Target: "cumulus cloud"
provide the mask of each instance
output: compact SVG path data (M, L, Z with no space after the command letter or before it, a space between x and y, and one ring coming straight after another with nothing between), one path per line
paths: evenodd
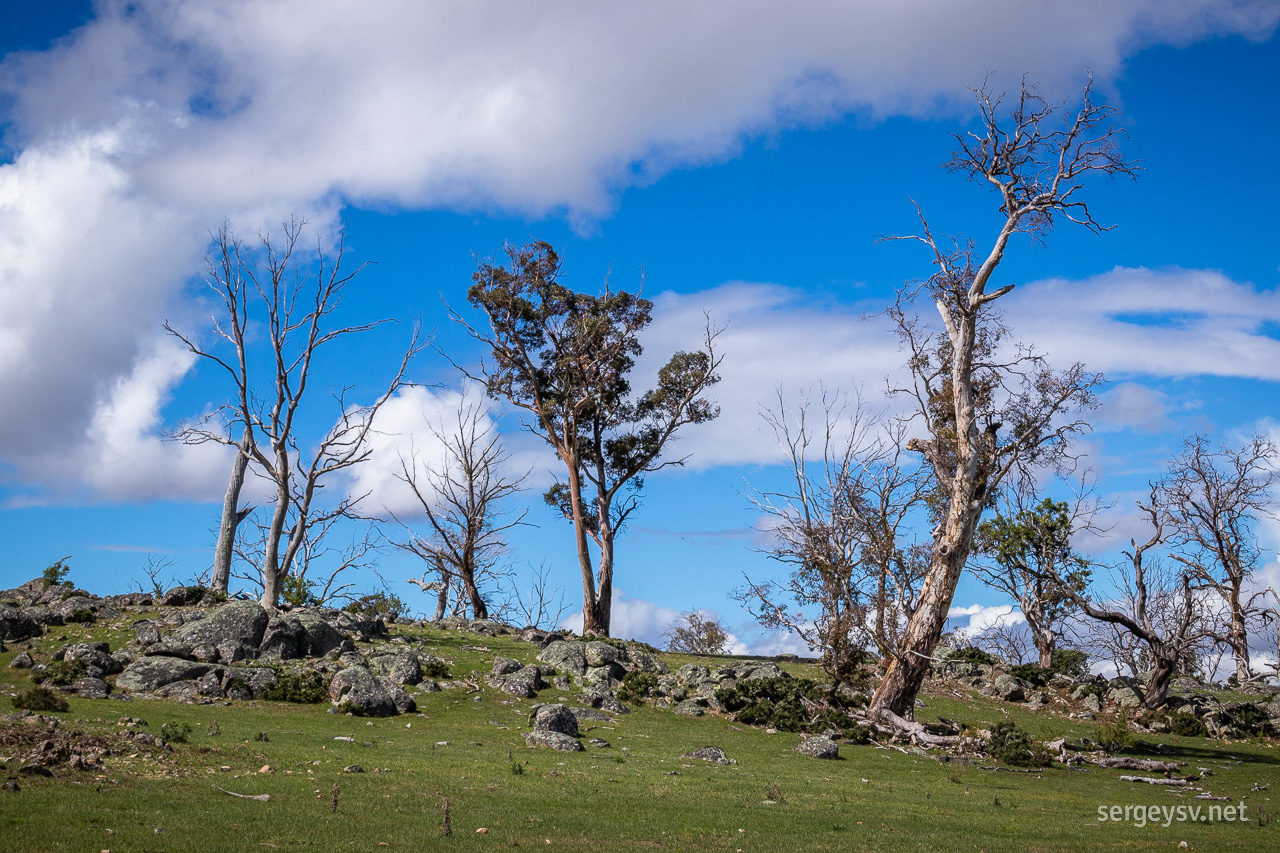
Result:
M630 598L623 590L615 588L613 596L610 629L611 636L639 640L656 646L661 643L663 633L681 616L679 611L642 599ZM583 610L578 611L562 619L561 626L580 634L584 624Z
M1008 627L1025 623L1025 618L1020 610L1011 605L997 605L991 606L976 604L968 606L952 608L948 613L949 620L968 617L968 621L962 625L958 625L953 629L957 635L965 638L972 639L993 628Z
M210 230L228 216L246 231L299 211L324 226L343 203L551 213L591 218L607 214L622 188L649 183L669 170L731 158L747 136L821 121L853 111L871 116L961 114L971 103L964 86L994 70L993 85L1009 86L1025 71L1053 96L1071 94L1088 66L1105 85L1122 71L1124 58L1151 43L1183 43L1218 34L1263 39L1274 30L1280 10L1265 0L1163 2L1155 0L920 2L719 2L627 5L547 2L513 13L505 3L426 4L410 0L370 0L357 8L332 0L102 0L95 19L45 52L14 54L0 63L0 88L8 99L6 141L17 157L0 168L0 385L2 457L32 483L46 475L21 461L68 449L94 456L84 443L118 382L146 371L152 333L177 305L183 282L198 266ZM740 355L773 351L764 324L744 321L724 341ZM728 397L743 390L726 379L726 407L752 415L755 401ZM722 453L716 462L755 458L765 449L752 438L747 450ZM1241 358L1242 364L1278 363L1269 349Z

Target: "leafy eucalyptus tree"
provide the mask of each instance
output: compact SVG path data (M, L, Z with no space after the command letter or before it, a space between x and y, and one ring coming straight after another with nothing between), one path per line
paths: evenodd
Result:
M577 292L560 284L561 257L548 243L536 241L520 246L504 245L507 262L482 261L474 274L467 300L485 316L487 328L475 328L457 313L452 316L489 350L472 379L483 383L490 397L505 401L527 413L526 427L546 440L563 464L563 478L545 494L546 501L573 525L583 586L584 633L609 635L616 537L636 507L645 474L685 463L684 458L662 459L664 450L680 428L716 418L719 408L702 394L719 380L716 371L722 358L714 348L716 333L708 324L701 349L676 352L659 371L653 389L633 395L630 374L642 349L638 336L652 321L652 302L606 285L595 295Z

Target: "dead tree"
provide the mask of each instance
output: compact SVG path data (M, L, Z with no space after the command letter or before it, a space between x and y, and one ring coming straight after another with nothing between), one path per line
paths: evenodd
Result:
M1082 106L1072 114L1050 104L1025 82L1006 122L1002 97L985 88L975 93L982 121L979 130L957 138L958 145L946 167L997 190L1003 222L984 254L970 240L948 242L936 237L921 213L922 234L894 237L919 241L929 249L936 272L925 282L903 290L891 312L907 352L911 383L897 391L909 398L929 436L910 443L932 469L937 494L932 553L922 592L905 632L902 654L893 659L871 701L872 714L887 710L908 720L943 628L981 516L1003 479L1020 467L1051 462L1062 454L1066 439L1086 425L1069 412L1090 405L1098 379L1079 365L1054 373L1039 356L1024 348L1005 356L999 346L1004 331L995 312L996 301L1013 290L1014 284L996 285L992 281L1012 238L1019 233L1042 238L1059 218L1103 232L1081 195L1087 178L1096 175L1133 175L1135 166L1123 159L1117 147L1124 131L1112 124L1116 111L1094 102L1091 85L1086 87ZM930 296L940 316L943 331L932 334L910 310L911 299L922 292Z
M1130 550L1124 552L1127 562L1116 569L1121 596L1111 601L1098 601L1077 590L1066 578L1057 577L1060 592L1072 601L1090 618L1121 629L1145 646L1152 670L1142 700L1147 708L1158 708L1167 702L1170 683L1182 665L1211 633L1205 602L1193 587L1194 574L1183 568L1176 569L1154 557L1153 549L1165 543L1169 524L1168 508L1159 486L1153 486L1147 503L1138 506L1151 524L1152 534L1143 544L1131 539Z
M477 329L456 313L450 315L490 351L472 378L482 383L491 398L506 401L529 415L526 426L547 441L563 464L565 477L544 495L547 503L573 525L583 588L584 633L608 636L610 628L616 537L636 507L644 475L686 462L684 458L662 460L663 451L682 427L715 419L720 410L702 394L716 382L721 356L714 350L715 331L708 326L701 350L676 352L658 372L656 387L638 396L632 393L629 374L642 350L638 335L651 321L652 303L636 295L605 286L598 296L576 292L560 285L561 258L549 244L539 241L519 247L503 247L509 263L480 262L467 300L485 315L488 329Z
M1258 435L1239 447L1224 446L1214 451L1205 436L1197 435L1186 440L1182 453L1172 461L1167 486L1174 558L1189 568L1199 585L1214 592L1222 600L1230 624L1221 639L1232 649L1236 680L1243 685L1254 677L1250 669L1249 626L1259 615L1258 603L1265 595L1265 591L1250 595L1245 585L1258 566L1260 555L1255 530L1259 517L1271 514L1273 504L1272 489L1279 474L1273 466L1277 453L1274 444Z
M926 497L924 470L903 464L901 423L868 414L860 400L848 401L839 393L821 395L816 419L809 399L789 410L780 391L776 407L763 415L790 467L790 486L784 491L758 492L753 500L774 543L765 553L792 569L783 581L754 581L748 577L745 586L733 594L762 625L792 632L821 654L822 666L835 680L848 681L868 650L874 648L890 660L899 653L899 634L914 610L921 568L928 560L905 536L910 516L922 511Z
M443 450L443 458L435 463L423 462L420 471L417 458L402 459L400 479L410 487L420 507L429 532L425 537L413 533L397 546L426 560L440 576L438 618L442 617L450 581L455 576L461 583L475 619L489 619L489 610L478 584L478 576L491 568L505 548L504 533L523 522L526 512L505 520L496 505L519 490L526 475L511 477L502 473L510 458L501 445L499 434L482 406L472 400L464 400L456 415L456 422L447 429L432 424L429 428Z
M348 272L342 268L343 246L341 236L332 257L318 241L313 268L300 267L295 256L305 223L296 219L285 224L278 239L262 234L257 252L251 252L224 227L217 237L223 276L212 276L209 283L222 297L224 313L214 319L213 334L232 350L228 354L215 341L207 345L165 323L166 330L180 339L190 351L220 367L231 379L234 401L223 408L224 424L204 423L184 431L186 441L212 441L239 448L277 491L261 540L263 551L259 563L263 606L273 608L279 603L282 588L314 526L355 516L360 496L348 496L322 509L316 498L327 479L366 460L371 452L368 440L377 412L405 382L404 375L409 361L420 349L416 327L398 370L380 395L367 405L351 405L343 388L334 394L338 421L307 451L298 434L316 353L338 339L375 328L386 321L330 327L345 288L364 267ZM270 365L263 378L256 374L246 331L251 320L262 325L263 361ZM249 436L232 439L229 427L242 426Z

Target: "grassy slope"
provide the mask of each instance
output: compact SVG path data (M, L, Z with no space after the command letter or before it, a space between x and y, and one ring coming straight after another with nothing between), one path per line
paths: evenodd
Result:
M2 768L23 787L19 793L0 791L0 851L412 850L477 849L658 849L701 851L1001 850L1172 849L1183 839L1194 849L1251 851L1280 848L1280 823L1137 826L1096 821L1098 805L1187 803L1190 797L1118 780L1123 771L1050 769L1036 774L951 767L926 757L868 746L842 746L840 762L819 761L791 752L799 736L744 728L717 717L690 719L647 707L583 733L608 739L613 746L570 755L526 748L521 737L530 702L486 690L479 700L455 690L418 697L421 715L372 720L327 714L326 707L262 702L199 706L140 700L130 703L73 699L63 726L95 734L115 731L123 714L148 720L147 732L159 733L163 723L190 723L195 733L170 756L109 757L102 775L60 769L55 779L15 777L16 761ZM1161 737L1179 759L1213 769L1212 793L1276 812L1272 796L1280 792L1280 757L1273 745ZM962 698L946 692L928 696L921 720L937 715L985 725L1007 717L1044 737L1091 735L1094 727L979 696ZM455 663L454 674L487 669L496 653L532 661L535 647L512 640L412 628L406 633ZM62 643L91 636L121 645L131 616L117 629L81 625L55 629L32 650L40 660ZM9 712L9 693L30 684L24 672L6 668L16 649L0 656L0 711ZM720 745L738 764L724 767L681 760L680 754L706 744ZM238 793L272 795L268 803L237 799L214 790L214 784ZM452 837L441 837L443 798L451 802ZM547 689L537 701L577 701L573 695ZM782 792L777 805L763 804L770 786ZM338 812L329 809L330 790L340 788ZM362 774L342 772L353 762L365 768Z

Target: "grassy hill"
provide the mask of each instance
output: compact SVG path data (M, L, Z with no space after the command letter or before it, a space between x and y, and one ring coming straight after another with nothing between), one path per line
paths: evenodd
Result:
M1179 849L1259 851L1280 848L1280 822L1267 817L1280 809L1280 756L1274 743L1142 735L1164 758L1188 762L1185 773L1207 768L1201 787L1230 802L1195 800L1193 793L1120 780L1135 771L1073 766L1024 771L984 759L947 761L905 744L843 745L837 761L818 760L793 751L801 736L748 727L714 714L693 719L647 705L583 727L583 739L602 738L610 745L570 754L526 747L522 735L535 702L578 703L577 691L545 690L530 701L485 688L417 694L418 713L374 720L329 713L329 705L255 701L191 705L159 700L91 700L71 696L56 725L12 714L12 695L31 686L27 671L8 667L19 651L43 661L66 643L102 640L123 646L137 612L113 622L63 625L0 655L0 774L0 851L423 850L469 849L750 851ZM1011 719L1041 739L1094 737L1097 724L987 697L950 683L931 682L917 719L951 718L981 729ZM518 639L396 625L393 633L450 662L455 677L489 670L497 654L531 662L539 649ZM1235 806L1244 802L1246 822L1099 822L1099 806ZM58 763L49 777L18 772L30 751L106 750L100 763L81 770ZM721 747L735 764L720 765L682 758L682 754L708 744ZM722 660L669 655L672 668L692 661L716 667ZM791 674L818 677L811 665L785 664ZM138 732L167 739L167 748L150 744ZM267 802L225 794L269 795ZM443 834L446 801L451 835Z

